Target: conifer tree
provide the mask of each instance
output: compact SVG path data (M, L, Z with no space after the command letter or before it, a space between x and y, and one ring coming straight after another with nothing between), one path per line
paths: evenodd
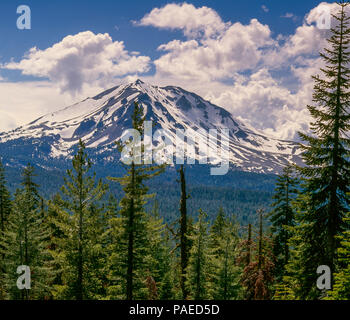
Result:
M0 244L4 236L4 232L5 232L11 211L11 201L10 194L7 188L6 183L4 172L4 168L0 159ZM4 280L4 271L5 273L4 266L4 255L0 253L0 299L5 299L5 289L6 291Z
M298 191L297 186L299 181L296 177L292 166L290 164L284 168L282 175L278 177L276 185L275 192L273 197L274 201L272 205L273 209L270 215L270 220L272 224L271 230L274 235L273 246L273 253L276 259L274 273L277 282L281 281L285 271L285 266L288 262L290 257L288 240L291 238L291 232L290 227L295 226L295 209L293 206L293 200L295 200Z
M16 191L14 202L13 210L9 218L7 226L1 244L1 253L4 257L4 265L7 296L10 299L46 299L51 297L50 291L50 287L54 274L51 263L51 257L48 250L49 231L40 214L38 186L33 180L34 174L34 168L29 165L23 171L22 189ZM17 288L16 281L19 276L16 272L18 267L22 265L29 266L31 273L31 288L20 290Z
M169 231L171 232L175 241L176 245L172 252L177 252L178 248L180 252L179 263L177 264L180 270L177 270L177 277L179 282L181 293L177 296L185 301L188 298L189 292L186 282L187 271L189 256L192 244L192 240L191 236L194 227L192 217L189 217L187 213L187 201L190 197L187 192L185 172L184 166L182 164L178 172L181 178L177 180L180 184L181 195L180 198L180 217L173 224L179 225L176 230L168 226Z
M148 218L148 234L150 255L149 256L149 268L150 276L154 281L158 291L157 297L162 300L169 300L174 297L173 288L173 274L172 263L171 246L169 234L161 217L160 216L158 201L155 201L152 211Z
M189 293L187 289L186 282L186 272L188 264L189 254L189 249L190 251L188 240L188 230L187 203L188 195L187 195L185 174L183 165L182 164L179 171L180 177L181 190L180 211L180 218L179 222L180 226L179 230L180 246L181 271L181 276L180 281L182 293L182 297L184 300L187 299Z
M334 300L350 300L350 211L344 218L344 222L347 227L346 229L339 238L341 246L338 249L338 255L341 266L337 272L334 276L334 285L333 290L328 293L327 299Z
M338 3L339 13L333 16L336 24L331 30L331 35L328 41L329 45L321 55L326 67L321 69L322 75L313 76L315 82L312 106L307 107L314 120L311 124L312 135L300 134L305 143L300 147L304 150L302 156L306 166L298 168L303 178L303 189L301 193L302 198L300 212L297 216L298 228L294 230L299 232L299 250L301 272L295 269L298 278L300 290L300 298L305 299L317 298L319 294L316 289L317 267L321 265L328 265L334 273L337 264L336 257L336 252L340 245L338 237L344 230L343 218L350 205L350 198L346 195L349 191L350 171L350 154L349 149L350 141L347 137L350 127L350 120L349 109L350 99L349 84L350 70L348 66L350 59L349 45L350 39L349 17L347 16L346 9L349 3L343 1Z
M0 159L0 234L4 232L6 227L6 223L9 217L11 209L11 203L10 194L7 188L6 184L5 175L5 171L1 161Z
M242 283L244 276L244 271L248 269L252 261L252 254L256 247L256 245L253 240L252 237L252 225L248 223L247 234L247 238L240 241L238 248L237 265L241 267L242 271L240 275L240 282ZM244 299L249 300L253 299L252 298L250 291L245 289L244 292Z
M256 251L250 263L244 268L241 281L246 291L246 296L247 300L267 300L271 298L271 287L274 279L273 276L273 271L274 265L271 244L269 241L270 237L265 237L263 230L263 214L262 210L259 210L259 226L258 237L255 245Z
M116 223L116 229L119 233L116 237L115 249L110 262L114 269L110 276L114 284L110 288L110 296L121 297L130 300L147 297L146 276L145 276L148 266L146 257L149 255L148 222L148 218L144 208L148 198L152 197L148 193L148 188L145 184L146 181L158 175L164 171L165 165L141 165L144 154L144 146L140 146L131 139L123 145L119 145L121 152L124 147L129 151L126 157L130 158L130 163L124 166L127 172L123 178L109 178L110 180L119 182L122 187L125 194L120 203L120 219ZM136 101L132 118L133 129L138 131L141 136L145 119L143 114L143 110Z
M236 262L238 245L238 229L236 224L227 218L222 207L221 206L210 230L210 234L209 245L212 257L212 288L212 297L216 300L225 300L238 299L240 294L239 274L242 270L238 267Z
M210 279L212 272L212 257L210 253L209 244L207 214L200 209L198 220L194 227L193 233L190 237L193 242L190 252L187 269L186 283L189 293L189 298L196 300L205 300L211 298L211 289L210 285L211 283Z
M104 292L102 280L104 276L102 272L106 260L101 243L106 221L105 222L104 213L98 202L106 192L107 186L100 180L96 183L95 172L91 177L89 174L91 163L87 156L84 143L80 140L78 150L72 161L73 169L66 170L68 177L64 177L65 183L62 188L63 197L50 209L55 212L55 216L51 220L55 226L57 236L54 239L54 244L55 250L51 251L56 264L60 266L60 273L62 283L55 285L54 293L56 298L63 299L75 299L79 300L88 299L96 299L103 296Z

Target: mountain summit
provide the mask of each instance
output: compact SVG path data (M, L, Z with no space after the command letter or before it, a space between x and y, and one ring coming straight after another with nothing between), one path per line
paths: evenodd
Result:
M120 156L116 151L115 141L119 140L125 130L132 127L131 116L135 100L142 105L146 118L165 131L167 136L171 141L175 140L176 129L183 129L204 130L228 128L230 133L230 161L233 166L244 171L249 171L263 173L278 173L287 162L298 162L298 145L294 142L269 138L247 127L242 123L234 118L228 111L205 100L194 93L189 92L179 87L171 86L161 87L150 85L140 80L131 83L120 85L109 89L95 96L55 112L46 115L26 125L8 132L0 133L0 153L5 161L9 165L31 161L32 162L45 160L48 167L50 162L60 160L64 161L72 155L80 138L85 142L90 154L95 161L103 163L119 160ZM199 145L206 142L205 137L200 137ZM212 154L216 154L216 150L212 150Z

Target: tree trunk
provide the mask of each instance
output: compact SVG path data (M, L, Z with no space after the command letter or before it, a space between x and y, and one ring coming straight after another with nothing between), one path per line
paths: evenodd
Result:
M180 240L181 262L181 288L182 292L183 300L186 300L188 296L188 291L186 287L186 270L188 263L188 249L187 240L188 242L187 235L187 201L186 184L183 165L181 165L179 173L180 173L181 192L180 209Z
M133 300L133 279L134 249L134 233L133 229L135 209L134 206L134 200L135 178L135 165L132 161L131 168L131 172L132 196L130 200L129 216L128 223L128 246L127 269L127 273L126 278L127 282L126 287L126 300Z

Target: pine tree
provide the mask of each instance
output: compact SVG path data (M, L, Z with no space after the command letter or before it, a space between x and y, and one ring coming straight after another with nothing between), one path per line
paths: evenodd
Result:
M187 299L189 293L187 289L186 282L186 272L188 264L189 252L190 248L188 242L188 228L187 223L188 225L187 210L187 201L188 197L186 187L186 182L184 168L182 164L179 171L180 177L181 190L180 211L180 221L179 219L180 227L179 231L180 245L181 269L181 276L180 280L182 295L183 300Z
M243 271L248 270L248 269L252 261L252 256L254 249L255 251L256 246L252 238L252 225L248 224L247 232L247 236L246 239L242 239L239 244L238 247L237 265L240 266L242 271L240 275L240 283L242 284L245 275ZM252 296L249 290L245 289L244 290L243 295L244 299L248 300L252 300Z
M326 299L335 300L350 300L350 211L344 218L344 222L347 226L347 228L342 234L339 238L341 246L338 248L338 252L339 260L342 266L334 276L334 285L333 290L329 292L329 297Z
M9 220L11 211L11 200L9 191L7 190L6 183L3 165L0 159L0 243L3 241L4 233L6 229L8 220ZM0 253L0 299L5 298L5 293L4 272L5 272L3 264L4 255Z
M172 261L170 237L162 218L160 216L158 201L155 201L152 211L148 218L148 234L150 254L149 267L149 277L153 278L158 291L157 298L163 300L169 300L174 298L173 287L173 276Z
M275 292L273 297L272 300L276 300L280 301L285 300L296 300L296 297L294 292L293 289L290 288L289 285L293 280L288 276L284 276L282 279L282 281L278 282L275 286Z
M349 44L350 40L349 18L346 13L348 3L338 2L340 10L338 14L333 16L337 23L335 27L331 29L331 36L328 40L329 46L321 55L327 67L321 69L322 75L313 76L315 82L313 98L314 105L307 107L314 120L311 124L312 135L300 134L306 145L300 145L304 152L302 156L306 166L298 168L304 180L302 194L303 200L308 202L301 205L303 209L298 215L298 229L301 241L299 245L301 250L300 254L303 273L299 278L300 295L301 299L310 298L317 298L318 294L315 289L317 275L316 270L319 265L328 265L334 273L337 263L335 254L340 244L338 237L344 229L343 218L350 205L350 200L346 195L349 191L350 169L350 154L349 149L350 141L347 137L350 127L349 105L350 101L349 83L350 71L348 64L350 60Z
M136 142L129 140L123 145L119 145L120 149L127 148L130 164L124 166L127 172L123 178L109 178L110 180L119 182L122 187L125 194L120 203L120 217L119 221L115 221L115 226L119 233L116 237L115 252L111 257L110 262L114 269L110 276L114 283L110 288L110 296L119 297L123 297L129 300L141 298L146 298L147 294L146 279L145 275L148 268L146 261L149 254L149 242L147 230L148 218L144 208L147 200L152 196L148 194L148 188L145 184L146 181L160 174L165 168L164 164L160 166L154 165L141 165L139 160L143 158L144 152L144 146L138 146ZM143 132L143 126L145 119L143 115L143 110L136 101L132 119L133 125L133 129L138 131L139 133Z
M238 245L238 226L227 218L222 207L221 207L211 227L210 232L209 247L211 252L213 265L212 270L212 297L216 300L225 300L238 299L240 295L239 275L242 270L238 267L236 262Z
M101 180L96 183L95 172L92 177L89 174L91 163L87 156L84 143L80 141L78 150L72 161L73 169L67 170L68 178L64 177L65 183L62 189L63 197L52 206L51 210L56 213L51 218L56 230L56 236L54 239L54 248L51 252L55 259L55 263L60 266L60 276L62 283L55 285L54 293L56 298L63 299L96 299L102 297L104 293L103 285L102 281L104 276L102 271L106 261L101 243L106 222L103 209L99 206L98 202L106 192L107 186L103 184Z
M245 289L247 300L267 300L271 298L271 288L274 278L273 279L274 258L272 253L271 244L268 237L265 236L263 230L263 214L262 210L259 210L259 229L257 242L254 246L256 251L249 264L245 267L241 278L241 282Z
M196 300L205 300L211 298L210 278L213 270L211 269L212 263L211 261L212 257L210 253L209 244L207 214L200 209L199 212L198 222L194 225L194 229L193 233L190 237L193 242L190 252L187 269L186 283L189 293L189 298Z
M2 253L4 257L5 282L9 299L45 299L51 297L50 291L50 287L54 274L51 263L51 257L48 250L49 231L40 214L38 186L33 180L34 174L34 168L29 165L24 170L22 176L23 176L22 189L16 191L13 208L1 243ZM19 276L16 272L18 266L25 265L30 267L31 275L31 289L18 290L16 281Z
M0 159L0 235L4 232L6 227L6 223L9 217L11 210L11 203L10 194L6 186L5 174L4 173L4 168Z
M283 169L283 174L278 177L276 185L275 192L273 197L274 201L272 205L273 209L269 216L272 226L271 230L274 235L273 248L273 253L276 259L274 273L277 282L280 282L285 272L285 267L289 261L290 255L288 242L291 237L291 232L289 227L293 227L295 224L295 209L293 206L293 202L295 199L298 192L297 185L298 187L298 180L296 177L292 166L288 165Z
M172 252L176 253L178 248L180 252L179 263L177 263L178 268L177 272L177 276L180 286L181 293L176 296L184 300L188 299L189 293L188 288L186 284L187 280L186 280L189 255L193 241L191 239L192 232L194 227L192 217L189 217L187 213L187 201L190 197L187 192L185 172L184 166L182 164L178 172L181 178L177 180L180 184L181 193L180 200L180 217L171 225L178 225L177 229L168 226L168 230L172 233L173 239L175 241L176 245Z

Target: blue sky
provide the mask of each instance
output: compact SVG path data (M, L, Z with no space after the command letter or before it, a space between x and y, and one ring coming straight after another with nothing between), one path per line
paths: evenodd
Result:
M69 1L55 0L29 0L20 2L11 0L1 0L0 5L0 37L2 45L0 50L1 62L6 62L12 58L16 60L20 59L26 51L35 46L42 49L46 48L59 41L67 35L89 30L95 33L109 33L113 39L123 40L130 51L139 51L149 56L153 59L157 58L160 54L156 49L160 44L170 41L175 37L183 39L181 32L164 30L156 30L151 27L135 27L131 21L140 19L155 7L161 7L172 1L147 1L141 0L127 1L105 0L96 1L80 0ZM280 1L272 0L260 1L256 0L248 1L237 1L213 0L211 1L188 1L197 7L206 6L212 8L221 16L224 21L247 23L253 18L257 18L261 23L269 25L273 33L292 34L310 10L318 5L320 1ZM32 30L17 30L16 21L19 15L16 13L17 5L26 4L31 8L32 18ZM9 72L5 74L13 81L20 79L18 72ZM282 18L288 13L295 14L295 19ZM264 10L262 6L266 6L268 13Z
M11 129L47 113L94 94L113 85L139 78L157 85L178 85L195 92L230 111L238 119L270 135L287 139L294 139L298 130L307 130L308 120L305 106L311 99L312 85L311 76L322 66L318 54L325 44L328 31L318 30L315 26L320 6L328 6L332 10L336 9L335 5L316 1L279 1L273 0L229 1L219 0L177 2L173 1L122 1L110 0L88 1L29 0L22 2L2 0L0 6L0 131ZM17 6L27 4L31 10L31 30L20 30L16 28Z

